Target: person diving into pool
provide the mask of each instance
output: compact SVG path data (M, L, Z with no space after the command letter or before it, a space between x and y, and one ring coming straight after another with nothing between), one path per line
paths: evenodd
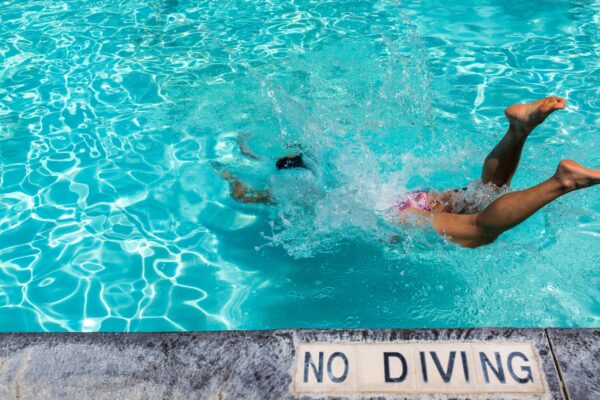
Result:
M395 206L395 214L400 216L399 222L407 221L401 216L415 213L424 216L438 233L445 236L451 241L465 247L474 248L492 243L504 232L516 226L527 219L540 209L560 197L576 190L586 188L600 183L600 169L589 169L571 160L563 160L558 165L555 173L546 180L530 188L505 194L499 197L481 211L470 212L459 206L465 189L451 190L442 192L426 191L412 191ZM565 108L566 102L563 98L553 96L538 100L528 104L514 104L504 110L509 123L508 131L488 155L484 161L481 179L483 184L491 185L498 190L502 187L509 186L518 166L524 145L530 133L552 113ZM269 190L255 190L242 183L228 171L222 169L221 176L229 182L232 196L237 202L273 204L277 201ZM276 163L277 170L296 168L313 169L305 161L301 152L279 158ZM257 158L242 145L242 153Z

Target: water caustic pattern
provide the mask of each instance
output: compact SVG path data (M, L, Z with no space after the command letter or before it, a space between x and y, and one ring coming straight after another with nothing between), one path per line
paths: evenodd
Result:
M504 132L503 107L555 93L568 99L569 109L552 117L530 137L514 187L527 187L550 175L561 158L573 158L588 166L600 166L598 127L600 112L599 1L539 1L532 5L514 1L415 2L371 1L14 1L0 2L0 330L107 331L244 329L296 327L599 326L600 194L596 188L564 197L491 245L471 251L447 243L427 229L393 224L385 217L392 204L410 188L459 188L479 177L482 159ZM212 167L214 161L256 187L271 187L280 201L276 207L241 205L229 199L229 188ZM316 176L274 174L273 160L302 145L316 166ZM241 136L261 160L241 156L238 141Z

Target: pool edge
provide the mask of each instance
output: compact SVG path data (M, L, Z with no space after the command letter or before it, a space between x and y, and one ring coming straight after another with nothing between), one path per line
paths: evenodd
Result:
M158 333L0 333L0 398L36 399L115 398L173 399L186 398L223 398L298 399L323 398L318 395L295 394L292 390L295 351L299 343L332 343L459 342L531 342L538 351L548 393L543 396L492 395L484 398L526 398L575 399L600 398L600 329L483 329L291 329L256 331L233 331ZM445 396L427 395L426 398L479 398L470 395ZM389 395L376 398L420 398L412 395ZM356 395L351 398L374 398L369 396Z

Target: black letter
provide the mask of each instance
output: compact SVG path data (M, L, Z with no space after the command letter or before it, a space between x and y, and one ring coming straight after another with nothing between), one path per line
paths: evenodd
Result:
M507 362L510 375L518 382L522 384L529 382L533 382L532 371L530 366L521 367L521 371L527 371L527 375L526 378L521 378L517 376L514 372L512 362L513 358L518 357L522 358L526 362L530 361L523 353L519 352L512 352L508 357Z
M445 383L450 382L452 376L454 364L456 353L455 351L451 351L449 357L448 364L445 372L442 367L436 352L430 351L430 354L440 375Z
M385 381L386 383L397 382L403 382L407 375L407 364L405 359L401 353L393 352L384 352L384 363ZM401 361L402 365L402 374L398 377L391 378L390 374L389 359L391 357L396 357Z
M467 362L466 352L465 351L461 351L461 356L463 368L463 370L466 382L469 382L469 372Z
M304 383L308 383L308 370L309 364L312 366L317 382L322 383L323 381L323 352L319 352L319 364L318 369L312 361L311 353L307 352L305 353L304 368Z
M480 352L480 358L483 371L486 383L490 383L489 376L486 365L487 363L495 375L502 384L506 383L503 369L499 352L494 352L495 356L497 365L497 369L495 368L487 357L483 352Z
M348 360L344 353L338 352L334 352L329 358L327 366L328 372L329 377L332 382L337 383L343 382L347 378L349 366ZM332 369L332 364L335 357L342 357L344 364L344 370L343 374L339 377L334 377Z
M420 356L421 366L422 374L424 381L424 382L428 382L427 370L426 365L425 353L423 352L419 352Z

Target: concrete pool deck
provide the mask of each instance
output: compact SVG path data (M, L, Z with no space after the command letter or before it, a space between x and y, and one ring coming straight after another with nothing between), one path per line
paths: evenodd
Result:
M458 329L300 330L153 333L0 333L0 399L306 399L341 398L398 399L600 399L600 329Z

